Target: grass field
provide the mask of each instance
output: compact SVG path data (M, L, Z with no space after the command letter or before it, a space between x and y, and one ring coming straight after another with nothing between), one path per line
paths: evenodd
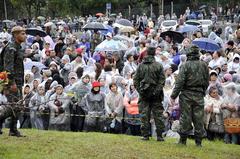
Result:
M90 158L115 159L121 158L132 159L136 159L140 158L145 159L196 159L240 159L240 146L234 145L227 145L219 141L212 142L204 141L202 148L197 148L191 139L185 148L175 144L176 139L168 139L163 143L157 142L154 138L149 141L142 141L137 137L122 135L118 135L98 133L84 133L62 132L49 131L29 130L21 130L26 137L24 138L8 137L8 130L4 129L4 134L0 136L0 159L71 159Z

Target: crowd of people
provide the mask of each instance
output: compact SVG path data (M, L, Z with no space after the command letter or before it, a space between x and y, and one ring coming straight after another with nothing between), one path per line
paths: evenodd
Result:
M80 30L76 29L76 32L71 32L66 24L61 24L56 27L45 27L48 38L37 35L34 37L29 36L25 44L22 46L25 52L24 57L24 64L25 68L24 77L24 85L22 89L22 96L24 100L24 109L21 114L19 120L19 126L22 128L34 128L44 130L77 131L95 131L117 133L125 133L133 135L141 135L141 114L138 103L139 99L139 95L135 88L133 79L136 70L138 66L147 55L147 47L155 47L155 60L162 64L166 80L163 88L164 92L164 99L163 101L165 130L164 135L171 137L180 137L177 133L181 111L177 99L174 105L170 100L170 96L174 88L176 79L181 68L188 59L186 55L193 41L204 36L217 42L222 49L214 51L201 50L201 54L200 59L208 64L209 72L209 86L206 93L204 110L205 112L204 120L207 138L210 140L217 138L224 140L225 143L240 144L240 134L229 134L229 133L214 131L210 128L211 123L216 122L222 124L224 119L229 118L240 118L240 25L234 30L230 23L225 27L214 25L208 35L203 35L201 30L188 34L184 34L185 37L182 43L176 43L171 36L160 37L162 32L160 26L153 23L151 18L143 14L144 23L140 23L133 32L122 32L116 29L105 34L97 30ZM119 35L131 39L126 44L128 48L126 50L112 51L99 51L95 49L103 40L110 41ZM6 46L11 39L11 35L7 33L7 30L3 30L1 34L1 50ZM1 92L0 101L2 104L7 102L3 92ZM151 120L152 129L148 133L155 134L154 120ZM183 15L178 22L186 21ZM222 33L224 29L225 34Z

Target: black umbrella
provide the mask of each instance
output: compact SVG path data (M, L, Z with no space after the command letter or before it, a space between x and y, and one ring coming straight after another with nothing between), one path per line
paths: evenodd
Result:
M132 22L126 19L119 19L121 20L117 20L116 23L117 23L124 26L129 26L133 27L133 24L131 23Z
M47 36L47 33L44 31L40 29L36 28L29 28L27 29L26 30L26 34L28 34L33 36L40 35L38 36L43 37Z
M97 22L91 22L87 24L83 27L83 29L88 30L107 30L109 29L105 27L104 24Z
M172 37L171 38L174 42L181 43L184 39L184 37L181 33L173 31L165 31L167 32L162 32L160 36L161 36L164 40L166 36Z

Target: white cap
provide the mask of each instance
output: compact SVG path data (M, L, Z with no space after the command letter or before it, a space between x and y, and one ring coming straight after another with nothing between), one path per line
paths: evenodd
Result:
M107 36L111 38L112 38L112 33L109 32L105 35Z

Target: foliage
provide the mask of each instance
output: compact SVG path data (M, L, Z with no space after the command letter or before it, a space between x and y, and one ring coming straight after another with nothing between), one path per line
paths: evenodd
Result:
M153 159L166 158L176 159L180 158L193 159L210 159L238 159L240 154L239 146L235 145L225 144L221 141L210 142L208 141L203 141L203 148L197 148L191 139L186 147L173 144L177 141L174 139L166 139L166 142L162 143L156 141L156 139L152 139L149 141L142 141L137 137L122 135L118 135L98 133L81 133L48 131L30 130L20 130L28 137L24 138L7 137L7 130L5 129L3 134L0 138L0 158L9 159L64 159L69 158L73 159L84 158L130 158L134 159L139 158Z
M164 10L168 9L171 2L166 0L8 0L14 7L17 11L18 15L27 15L28 17L39 16L39 15L56 17L54 16L64 16L68 15L70 16L81 15L94 14L98 12L105 12L106 6L105 8L106 3L112 3L112 12L116 12L120 11L124 12L128 10L128 5L130 5L132 9L137 9L141 12L149 12L149 8L150 4L151 4L158 9L154 12L158 14L161 13L161 9L162 1L164 1ZM217 0L212 1L206 0L190 0L186 1L182 0L177 0L176 2L174 1L175 6L179 5L186 5L186 6L190 5L191 8L198 9L199 6L205 4L210 6L216 7ZM237 4L239 0L218 0L220 5L224 5L228 4L229 6L233 7ZM185 7L181 9L183 13L186 8ZM179 10L179 7L174 9Z

